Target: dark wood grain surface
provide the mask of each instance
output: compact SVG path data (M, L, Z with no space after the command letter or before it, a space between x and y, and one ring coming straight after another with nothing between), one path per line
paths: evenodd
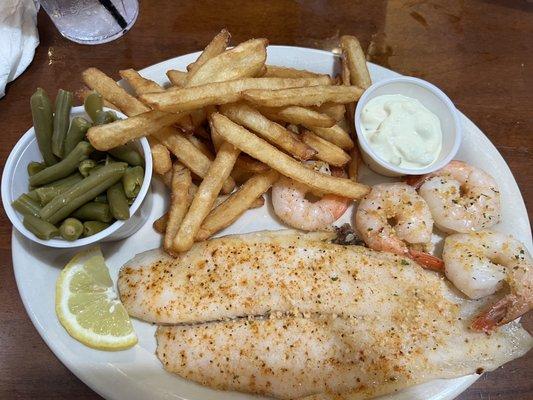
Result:
M142 0L139 18L131 31L115 42L97 46L84 46L67 41L60 36L46 15L41 10L38 20L40 43L33 62L24 74L8 86L7 94L0 102L0 157L3 165L13 145L32 123L27 99L39 85L53 94L58 88L77 89L80 85L80 71L94 65L118 79L118 70L131 67L138 69L168 58L199 50L224 26L232 32L234 44L252 37L268 37L271 43L311 47L329 50L336 46L340 34L355 34L369 51L370 60L401 73L427 79L443 89L461 110L489 137L508 163L519 185L531 217L533 196L533 4L523 1L501 0L473 1L462 0L418 1L331 1L321 0L305 1L287 0L265 1L160 1ZM11 225L2 212L0 227L0 256L3 262L0 277L0 399L99 399L97 395L64 367L43 342L27 316L18 295L11 264ZM533 399L533 355L526 356L485 375L458 398L464 400L498 399L502 400ZM533 329L533 318L531 314L523 320L527 329Z

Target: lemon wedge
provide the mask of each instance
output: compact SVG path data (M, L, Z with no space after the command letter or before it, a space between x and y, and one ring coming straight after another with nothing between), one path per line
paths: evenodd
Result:
M60 322L71 336L86 345L101 350L120 350L128 348L137 343L137 338L126 310L118 298L116 293L101 251L98 247L78 253L63 269L56 283L56 297L55 301L56 313Z

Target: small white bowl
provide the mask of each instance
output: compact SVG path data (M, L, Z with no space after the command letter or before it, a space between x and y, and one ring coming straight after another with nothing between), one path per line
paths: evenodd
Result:
M399 77L378 82L369 87L363 94L359 100L356 107L354 121L363 160L376 173L387 176L418 175L426 174L442 168L454 158L460 146L462 138L462 128L458 111L452 102L440 89L428 82L417 78L409 77ZM370 100L378 96L399 94L419 100L425 107L439 118L443 135L441 152L435 161L427 167L414 169L402 168L388 162L376 154L364 136L360 122L360 116L363 109Z
M152 199L149 195L152 172L152 158L150 148L146 137L134 142L138 150L142 152L145 162L145 175L140 191L130 208L130 219L123 221L116 221L103 231L91 236L73 241L69 241L59 238L44 240L38 238L23 226L23 216L12 207L12 202L22 194L28 191L28 181L27 164L32 161L43 161L38 148L33 126L24 134L14 147L7 160L3 172L1 184L2 200L5 211L14 227L28 239L46 246L57 248L73 248L91 244L101 241L113 241L125 238L136 232L147 221L150 211ZM76 116L80 116L90 120L83 107L84 106L72 107L71 114L71 119ZM120 118L128 118L123 114L116 112Z

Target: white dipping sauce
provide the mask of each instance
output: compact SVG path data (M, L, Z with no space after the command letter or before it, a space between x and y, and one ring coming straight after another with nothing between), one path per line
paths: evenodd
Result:
M362 110L360 120L363 133L369 145L379 157L399 167L413 169L423 168L433 163L437 158L441 150L442 142L442 132L439 118L416 99L397 94L379 96L370 100Z

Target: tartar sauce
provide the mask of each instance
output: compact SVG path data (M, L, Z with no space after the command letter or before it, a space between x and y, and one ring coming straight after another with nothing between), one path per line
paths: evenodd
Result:
M362 110L360 120L362 131L370 147L383 159L397 166L404 168L417 169L425 167L433 163L437 158L441 150L442 142L442 132L439 118L416 99L401 95L381 95L370 100Z

